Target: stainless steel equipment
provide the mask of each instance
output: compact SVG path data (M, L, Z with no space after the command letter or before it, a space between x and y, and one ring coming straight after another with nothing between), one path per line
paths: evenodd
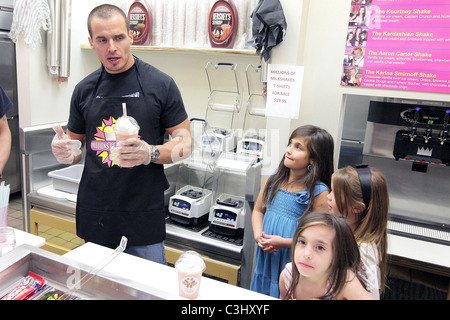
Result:
M244 136L239 142L237 148L237 152L241 154L245 154L252 155L258 157L259 160L262 160L264 152L265 140L265 135L252 134L247 134L249 135L244 135Z
M256 134L262 134L260 124L255 126L252 116L256 116L258 120L264 119L264 102L260 93L249 97L248 109L250 108L247 125L251 130L245 140L240 136L242 132L237 130L241 106L242 94L236 73L236 65L228 63L221 63L214 65L209 63L205 66L210 91L205 119L191 119L191 131L194 143L193 152L190 159L190 164L200 163L212 167L214 172L213 187L209 186L207 190L213 190L209 211L208 224L189 228L184 224L173 224L169 218L166 227L166 246L178 250L195 250L204 256L214 260L221 270L217 274L227 274L230 269L238 272L238 278L235 283L243 288L249 288L253 270L255 247L251 225L251 215L261 184L261 158L264 139L254 139ZM178 204L188 208L191 202ZM192 126L201 121L201 126ZM240 140L240 148L237 147L237 140ZM182 163L180 169L184 168Z
M219 269L218 274L226 274L231 270L239 275L234 284L249 289L253 269L254 243L251 225L251 213L258 194L261 182L261 162L253 155L224 152L222 141L217 141L216 136L209 133L207 121L200 119L191 119L191 130L194 142L193 153L189 159L178 165L179 171L176 194L171 199L169 205L169 218L166 224L166 246L180 251L189 250L195 250L204 256L212 259ZM192 211L198 211L207 209L207 214L200 217L197 212L192 215ZM182 194L192 190L190 198Z
M169 185L168 189L165 190L164 195L164 204L167 209L167 215L168 213L168 208L170 199L175 193L177 179L178 177L179 163L172 163L174 164L170 164L164 165L164 171L166 175Z
M74 285L77 279L82 279L93 268L71 260L62 256L57 255L44 250L26 245L23 245L10 252L0 260L0 298L9 292L25 278L30 271L42 277L47 281L47 285L63 292L69 291L70 287ZM137 283L125 277L118 279L117 275L112 275L104 271L100 271L93 277L89 281L84 283L74 294L78 299L93 300L133 300L140 299L151 300L176 299L178 298L158 289Z
M210 92L209 93L205 116L205 119L211 128L213 128L204 133L208 139L215 138L219 143L219 152L235 152L238 135L237 129L239 121L239 115L241 107L242 94L236 71L237 65L229 63L220 63L213 65L209 61L205 67Z
M238 195L232 194L221 193L213 201L213 205L210 210L209 223L209 229L219 234L238 238L242 237L244 229L245 210L244 209L244 197Z
M220 273L226 274L229 266L238 271L238 279L236 284L244 288L249 288L253 270L255 247L251 225L251 215L261 184L261 168L262 162L258 162L256 157L231 153L222 153L217 162L214 172L213 195L210 203L209 224L194 228L189 228L184 225L171 223L169 219L166 225L167 236L165 241L166 247L174 248L181 251L190 249L198 252L204 256L212 259L223 268Z
M169 199L169 215L171 219L182 224L197 227L207 222L209 210L211 203L211 188L212 184L213 168L207 164L188 160L184 163L180 164L177 184L175 194Z
M446 102L427 101L347 95L343 127L339 167L363 163L381 170L387 178L390 198L390 220L388 226L392 233L439 243L450 244L450 211L448 199L450 188L450 181L448 128L450 104Z
M6 115L12 136L12 143L10 157L4 169L3 174L7 184L10 184L11 194L21 190L20 150L19 137L19 118L18 105L17 82L16 59L15 45L11 40L8 35L11 27L13 14L13 8L11 4L0 3L0 84L13 104L12 108L8 111Z
M51 74L57 76L60 82L67 81L67 79L70 75L70 63L71 41L71 12L72 0L49 0L49 6L51 19L51 23L47 32L47 64Z
M217 163L214 174L212 205L209 214L209 229L217 234L236 238L240 238L244 236L245 228L250 229L250 225L246 224L246 216L251 215L251 212L246 211L246 206L244 205L246 201L255 202L259 190L261 162L258 163L258 158L255 156L248 156L244 154L228 153L222 153Z
M44 210L49 209L66 214L72 217L75 217L75 207L74 203L65 199L58 200L51 197L41 197L38 193L39 190L52 185L52 178L48 176L49 172L66 167L58 162L52 153L51 148L51 142L55 134L54 130L52 129L55 124L50 124L46 125L36 126L20 128L20 140L21 156L22 180L23 220L25 231L30 232L30 210L34 207L44 208ZM65 123L57 123L61 125L65 131L67 129Z
M265 112L265 103L264 88L261 79L261 66L256 67L252 65L248 65L246 69L246 75L248 91L249 94L246 105L246 110L243 123L243 134L241 140L238 141L236 153L257 156L259 160L262 160L264 153L266 131L265 128L266 123Z
M231 130L219 128L205 128L204 133L201 138L201 146L200 151L203 158L211 158L215 163L222 152L233 152L236 147L236 130Z
M237 142L236 135L237 134L236 130L232 130L223 128L215 128L210 131L209 136L214 136L218 141L220 146L220 150L217 151L222 152L231 152L235 151L236 147L236 140Z

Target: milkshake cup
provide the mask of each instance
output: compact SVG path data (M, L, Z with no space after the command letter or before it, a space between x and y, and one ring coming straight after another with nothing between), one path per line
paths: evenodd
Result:
M181 255L176 262L175 267L178 271L178 279L179 295L188 299L196 299L199 293L200 285L202 274L206 267L204 262L200 255L194 251L187 251Z
M136 121L133 117L127 116L123 116L118 119L113 127L116 139L116 143L132 138L138 138L138 133L140 128Z
M118 146L118 142L126 140L132 138L137 138L139 137L138 133L140 128L136 120L132 117L127 115L126 106L127 105L123 104L123 116L119 118L113 126L115 137L116 143L116 149ZM114 150L115 148L113 148L110 153L110 159L117 162L119 161L117 159L118 155Z

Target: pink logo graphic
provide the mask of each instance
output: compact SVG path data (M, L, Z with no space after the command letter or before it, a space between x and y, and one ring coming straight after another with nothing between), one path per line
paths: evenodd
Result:
M110 154L110 149L116 145L116 139L115 134L113 129L113 125L117 122L115 118L111 117L107 120L103 120L101 126L96 128L97 132L94 136L95 140L91 140L91 150L96 151L96 155L102 159L102 164L107 164L109 168L115 165L119 166L118 163L111 159Z

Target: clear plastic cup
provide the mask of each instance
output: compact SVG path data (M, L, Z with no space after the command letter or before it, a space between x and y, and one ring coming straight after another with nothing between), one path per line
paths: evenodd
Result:
M178 258L175 264L175 268L177 269L178 273L178 277L179 295L188 299L195 299L198 297L202 275L202 274L206 267L204 262L201 256L197 252L193 251L187 251Z
M115 134L116 138L116 142L118 142L132 138L138 138L138 133L140 128L137 122L133 117L127 116L123 116L118 119L113 127Z
M16 239L14 229L10 227L0 227L0 257L4 255L8 252L11 251L16 248Z
M120 117L113 126L114 134L115 134L116 146L117 148L117 143L132 138L137 138L139 137L138 133L140 128L136 120L132 117L124 115L124 116ZM118 153L112 151L110 154L110 159L117 162Z

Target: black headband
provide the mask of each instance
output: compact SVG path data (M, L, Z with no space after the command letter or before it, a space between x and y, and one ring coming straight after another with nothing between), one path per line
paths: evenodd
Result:
M358 174L359 179L362 191L363 199L363 201L366 207L366 211L368 209L371 197L371 174L370 169L368 165L360 164L359 165L355 165L355 168Z

